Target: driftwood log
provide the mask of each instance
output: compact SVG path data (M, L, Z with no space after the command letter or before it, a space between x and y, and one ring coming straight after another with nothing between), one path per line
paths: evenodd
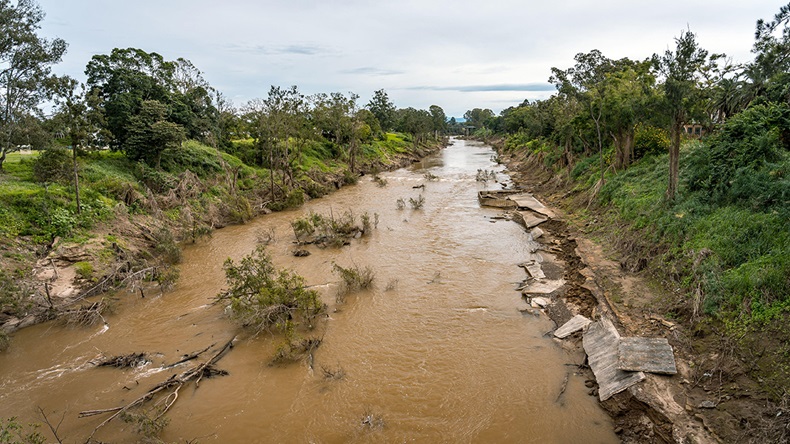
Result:
M82 411L78 414L80 418L93 416L108 413L114 413L95 428L85 442L90 442L97 431L117 417L135 407L140 406L153 399L155 395L167 393L163 400L164 406L156 419L162 418L178 399L180 388L193 380L197 388L201 380L205 376L223 375L228 373L212 367L232 348L237 337L235 337L228 341L206 361L179 374L174 375L153 387L143 395L123 406L104 409ZM204 351L193 354L192 360ZM182 359L179 363L184 362L190 359Z

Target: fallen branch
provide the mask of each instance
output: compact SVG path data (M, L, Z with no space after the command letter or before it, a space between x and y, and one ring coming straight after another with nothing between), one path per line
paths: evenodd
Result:
M569 380L569 374L567 373L566 372L563 382L561 386L561 389L555 400L555 403L560 401L561 398L565 391L566 391Z
M192 353L185 355L178 361L172 364L166 365L164 368L166 369L174 367L182 363L195 359L216 345L215 342L204 349L200 351Z
M130 367L128 368L137 367L149 363L150 361L145 353L131 353L127 355L121 355L101 360L96 366L107 366L121 368Z
M204 375L210 376L227 373L213 368L214 364L219 361L224 354L233 347L236 336L227 342L205 362L177 375L173 375L166 380L156 385L143 395L123 406L107 409L83 411L79 413L79 418L112 412L116 412L93 429L86 442L91 442L93 437L98 430L125 412L135 407L141 406L146 402L152 399L155 395L168 389L173 389L164 399L165 404L163 410L157 419L166 413L178 398L178 392L181 387L192 380L195 380L196 388Z

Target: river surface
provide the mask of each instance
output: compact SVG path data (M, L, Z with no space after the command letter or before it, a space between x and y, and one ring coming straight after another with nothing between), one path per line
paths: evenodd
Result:
M495 219L499 211L478 206L476 191L500 186L476 181L477 169L497 170L500 182L508 179L491 159L493 150L480 144L455 139L447 149L409 168L381 174L388 184L380 188L369 176L322 199L313 200L297 210L270 214L245 225L223 228L204 241L185 247L180 280L174 289L162 295L151 290L146 298L121 291L115 313L107 317L107 326L72 327L50 322L15 333L10 350L0 355L0 417L18 416L25 422L42 422L34 409L41 406L54 424L64 417L59 433L68 442L82 442L107 415L77 418L79 411L120 406L138 397L158 383L200 361L163 371L162 364L176 362L180 356L232 338L240 330L212 300L226 283L222 266L227 257L238 260L252 251L261 238L275 234L268 249L276 265L294 270L319 291L329 307L328 316L303 336L324 337L311 363L307 360L284 366L269 365L280 337L242 333L237 345L216 365L230 375L201 380L199 387L185 386L167 416L172 420L161 437L165 442L259 442L270 443L419 442L618 443L611 422L584 387L584 377L573 373L584 356L543 335L554 327L547 317L521 314L526 304L515 289L526 273L516 265L530 258L531 238L517 223ZM346 210L379 215L378 229L338 250L307 246L311 256L295 258L291 221L310 212L339 215ZM335 301L339 278L332 271L332 264L370 266L375 272L375 288L347 296L343 304ZM132 369L97 368L89 362L101 353L111 356L134 352L153 353L153 363ZM130 425L116 419L94 436L105 442L137 442ZM342 369L346 376L338 380L324 378L321 368ZM411 210L407 201L422 193L426 202L421 210ZM395 208L398 197L407 202L405 210ZM567 374L567 390L560 395ZM439 179L427 180L426 172Z

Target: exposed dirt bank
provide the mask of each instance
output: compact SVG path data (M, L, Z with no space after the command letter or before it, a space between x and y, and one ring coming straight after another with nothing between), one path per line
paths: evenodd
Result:
M30 295L19 300L12 312L0 313L0 351L7 335L19 329L45 321L75 315L82 319L80 310L88 310L91 306L85 299L113 290L124 288L140 296L164 291L178 276L176 265L180 260L179 243L193 241L215 229L234 224L243 223L251 218L270 213L271 189L253 190L242 198L234 199L209 208L193 207L193 199L213 185L188 171L181 175L179 185L165 194L140 195L130 192L128 205L119 205L115 210L115 215L110 222L97 224L88 239L77 242L66 242L57 238L48 246L36 245L32 239L19 238L0 246L4 254L0 259L0 267L10 273L13 269L20 276L13 285L14 293ZM432 145L421 145L395 157L361 161L357 168L358 176L404 167L442 148L444 143L438 142ZM312 171L307 174L313 182L310 186L320 187L322 195L338 189L350 183L348 174ZM143 214L130 211L127 206L133 204L148 210ZM101 312L91 319L101 320ZM0 285L0 291L12 290Z
M646 374L647 379L600 404L614 419L617 432L624 443L788 442L787 409L768 400L756 382L748 377L747 366L734 352L735 348L728 339L711 333L699 324L691 326L666 317L669 291L658 283L649 269L629 266L636 256L607 246L607 237L595 231L595 243L587 236L596 220L595 211L572 194L572 184L548 172L540 162L504 155L499 157L517 187L531 192L557 213L558 218L539 226L547 234L540 240L565 269L566 287L554 296L554 302L546 311L559 326L577 313L594 319L605 313L614 319L621 336L666 337L674 349L678 373L673 376ZM577 333L568 339L581 348L581 334ZM590 395L598 394L590 371ZM580 210L589 212L585 223L578 215ZM643 269L637 273L628 270Z

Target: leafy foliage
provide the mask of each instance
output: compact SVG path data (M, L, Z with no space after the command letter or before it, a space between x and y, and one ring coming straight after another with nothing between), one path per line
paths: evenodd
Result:
M72 179L73 173L69 151L60 147L55 147L43 151L35 160L32 167L34 179L38 182L43 183L67 183Z
M317 292L305 289L304 278L287 270L276 270L268 254L263 246L259 246L251 255L246 256L237 264L230 258L225 261L224 266L228 288L217 296L221 299L230 301L231 315L242 324L257 331L275 328L286 331L300 320L310 321L325 309Z
M26 427L18 422L15 416L4 420L0 420L0 444L42 444L46 442L46 439L36 429L40 426L36 425L29 425Z
M790 205L790 124L790 107L785 104L768 104L754 106L728 120L721 130L714 135L705 146L692 151L687 172L689 189L704 191L714 203L735 203L757 209L777 206L786 211Z
M36 35L45 14L33 0L19 0L13 3L8 0L0 0L0 35L3 39L0 43L0 92L0 135L0 170L8 153L18 150L20 145L30 143L23 141L28 132L37 125L35 116L42 114L38 107L52 89L55 79L50 73L52 65L58 63L66 52L67 44L61 39L48 40Z

